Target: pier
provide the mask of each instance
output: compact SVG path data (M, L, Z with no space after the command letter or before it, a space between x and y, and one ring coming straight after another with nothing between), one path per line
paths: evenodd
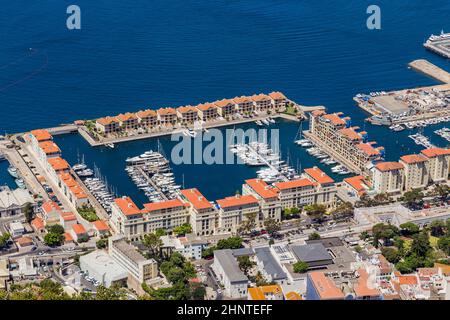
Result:
M429 50L445 58L450 58L450 39L446 37L446 39L435 40L431 41L430 40L425 43L424 42L424 47Z
M158 192L159 196L163 198L163 201L169 200L168 198L158 185L150 178L142 167L143 166L136 165L137 168L140 173L153 188Z
M272 170L277 172L284 182L285 181L289 181L289 179L281 172L280 172L279 168L270 163L267 159L258 153L254 148L249 145L247 145L248 150L252 152L252 154L256 156L258 160L265 164L265 166L266 166Z
M413 69L422 73L443 83L448 84L450 84L450 73L440 68L435 65L424 59L419 59L413 61L409 63L409 66Z

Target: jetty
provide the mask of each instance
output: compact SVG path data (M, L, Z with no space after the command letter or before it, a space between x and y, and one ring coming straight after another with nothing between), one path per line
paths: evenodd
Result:
M419 59L413 61L408 64L411 68L424 74L441 82L446 84L450 84L450 73L440 68L435 65L424 59Z

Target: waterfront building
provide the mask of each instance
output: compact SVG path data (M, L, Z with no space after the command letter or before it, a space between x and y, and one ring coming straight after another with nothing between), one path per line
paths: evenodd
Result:
M375 146L377 142L368 142L368 134L364 131L359 131L359 127L351 127L351 119L343 116L341 112L329 114L322 110L316 110L311 113L309 134L311 135L312 140L316 142L321 147L332 151L332 155L349 167L353 171L360 173L366 171L368 163L384 159L384 148Z
M33 198L27 190L18 188L14 190L10 190L7 186L0 191L0 218L9 217L23 214L27 203L31 205L33 210L37 210L36 209L37 204Z
M271 92L269 95L273 102L272 101L275 110L282 111L286 108L287 103L287 99L283 93L279 92Z
M39 142L37 151L37 155L42 164L46 162L48 158L53 158L62 156L61 155L61 151L59 147L52 141L50 140L51 141L47 141Z
M218 108L215 104L211 103L203 103L205 104L200 104L196 106L200 120L204 121L208 121L216 119L218 116Z
M192 106L185 106L183 107L178 107L177 110L177 115L180 123L183 125L191 124L199 120L199 110L196 108Z
M430 180L434 183L442 183L447 181L449 177L450 163L450 149L436 148L430 148L420 151L424 156L428 158Z
M214 102L214 103L217 107L218 114L225 119L231 117L235 115L237 111L236 106L236 104L230 99L224 99Z
M260 94L256 95L250 96L253 101L257 112L266 112L269 110L273 109L274 105L274 103L272 103L272 101L271 97L265 94Z
M40 146L39 148L39 143L45 142L49 142L53 140L52 136L47 130L43 129L35 129L37 130L32 130L30 133L30 138L32 147L37 154L39 154Z
M58 175L59 180L58 185L61 189L70 202L76 207L81 207L88 204L88 199L87 195L78 183L69 172L63 172Z
M243 298L247 297L247 291L249 280L245 274L241 270L238 265L236 257L233 255L233 251L230 249L226 249L224 250L218 250L214 251L214 261L211 266L220 282L224 287L224 293L227 297L234 298Z
M237 195L232 197L228 197L216 201L219 210L218 217L219 221L218 226L220 231L236 233L238 231L239 227L244 220L248 219L250 215L255 214L255 226L260 226L260 212L259 201L252 195Z
M157 110L158 120L160 124L160 125L164 126L175 125L177 121L177 111L173 108L161 108Z
M270 218L274 219L277 221L281 221L281 214L282 210L281 203L278 198L278 189L272 187L268 185L264 180L260 179L249 179L245 181L242 187L242 195L252 194L259 201L260 209L260 217L259 215L260 226L262 226L262 223L265 219Z
M125 131L133 129L137 129L139 124L138 118L135 113L132 113L128 112L124 114L120 114L116 117L119 122L121 129L125 130Z
M108 238L108 249L110 257L129 273L128 282L128 286L133 289L142 294L142 287L141 285L149 280L156 278L158 274L157 262L153 259L147 259L140 254L134 247L126 242L126 238L122 235L116 235Z
M135 203L128 197L116 198L111 206L111 216L110 221L111 227L115 232L123 235L128 239L132 241L137 241L141 239L144 234L154 232L159 229L163 229L169 232L174 228L189 222L189 211L185 203L178 199L165 201L154 203L144 204L144 209L139 209Z
M70 167L66 160L60 157L54 157L56 158L51 158L47 160L46 165L48 173L49 171L50 176L55 183L58 183L59 179L58 175L65 173L69 173L70 169Z
M317 203L325 205L328 207L334 207L336 198L337 189L335 183L335 181L324 172L316 166L312 168L308 168L304 170L306 178L307 178L316 183L315 188L315 196L314 203Z
M152 128L158 125L158 117L157 112L153 110L148 109L146 110L140 111L136 113L136 116L138 120L139 126L145 128Z
M245 115L252 115L255 110L255 106L251 98L246 96L242 96L240 97L235 97L233 100L237 107L237 111L240 115L244 116Z
M120 121L115 117L111 117L107 116L102 118L97 119L95 124L96 130L106 135L119 131L120 127Z
M413 189L421 189L425 188L428 184L429 180L429 167L428 158L420 154L413 154L411 155L406 155L401 157L399 162L404 166L404 190L409 191Z
M404 184L404 167L402 163L396 162L380 162L371 168L372 174L372 182L374 190L378 193L385 193L394 195L402 193Z
M275 183L275 186L278 190L278 195L282 209L297 207L295 208L301 208L304 206L313 204L315 201L315 183L309 179L305 178L298 179L284 182Z
M212 203L211 203L202 195L198 189L193 188L191 189L186 189L181 191L183 197L189 205L190 219L190 223L192 227L194 234L198 235L208 235L213 234L216 228L217 224L217 213Z
M120 265L110 257L106 251L100 250L96 250L92 252L81 256L79 260L80 264L80 269L100 283L102 285L106 287L116 286L121 287L125 286L127 282L128 274L127 270Z

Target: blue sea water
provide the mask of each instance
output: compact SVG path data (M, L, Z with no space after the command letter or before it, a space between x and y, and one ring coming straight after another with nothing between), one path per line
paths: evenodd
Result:
M261 0L152 0L119 1L57 0L35 1L17 0L2 3L0 13L0 134L51 126L79 119L91 118L149 107L188 105L228 97L280 90L293 100L306 105L324 105L331 111L342 111L353 118L353 123L363 127L363 120L367 115L356 107L352 100L355 93L395 89L436 84L434 80L407 69L407 62L423 57L450 71L450 62L425 50L421 44L431 34L450 29L448 1L376 1L381 8L382 30L366 29L366 8L373 2L360 0L341 1ZM124 177L115 177L110 170L123 170L120 159L149 149L156 141L139 141L121 145L115 150L86 148L85 142L76 135L56 138L66 158L75 162L77 149L82 149L87 161L95 162L121 193L138 192ZM255 175L253 170L240 166L198 166L184 167L175 168L178 181L183 170L186 186L199 186L208 198L215 198L235 193L244 179ZM397 159L400 155L421 150L407 138L408 132L393 133L367 124L365 128L373 139L386 147L388 159ZM287 142L282 144L284 157L289 153L293 164L299 159L303 167L313 164L312 160L291 142L298 130L297 124L282 122L280 126ZM72 4L80 5L82 17L82 29L71 31L66 28L66 7ZM431 127L424 130L436 144L445 145L432 131ZM0 182L5 181L4 170L0 169Z

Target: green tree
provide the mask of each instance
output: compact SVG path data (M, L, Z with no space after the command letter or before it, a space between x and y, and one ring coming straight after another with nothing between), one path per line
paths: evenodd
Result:
M412 242L410 251L415 254L419 257L424 257L428 254L431 249L431 247L428 233L425 231L423 231L413 236L413 242Z
M304 209L307 215L311 217L311 219L317 220L320 224L323 221L325 213L326 213L326 206L323 206L325 205L315 203L315 204L305 206Z
M117 286L111 286L110 288L100 285L101 286L97 287L95 298L97 300L125 300L126 298L126 293L124 289Z
M106 248L108 244L108 240L106 239L101 239L96 242L96 247L99 249L104 249Z
M395 263L399 262L401 257L398 250L395 249L390 247L383 247L381 250L382 255L391 263Z
M175 267L174 267L170 269L169 270L166 275L167 280L171 282L171 283L175 283L184 281L185 277L185 273L184 272L181 268Z
M441 237L438 241L438 248L445 252L448 255L450 255L450 237L448 236L444 237Z
M341 219L347 219L353 217L354 212L354 208L352 204L349 202L343 202L345 203L341 203L338 207L334 209L331 213L334 219L338 220Z
M159 237L164 236L168 233L163 229L157 229L155 232L155 234Z
M29 223L33 220L34 216L34 211L33 207L31 203L27 202L24 207L24 210L23 210L26 221Z
M58 224L53 224L55 225L48 226L47 229L49 233L53 233L61 235L65 233L64 227L63 226Z
M279 231L281 228L281 224L274 219L272 218L266 218L264 222L264 226L266 230L269 235L272 235Z
M446 225L443 221L439 220L434 220L430 225L430 232L432 236L439 237L444 235L445 233Z
M311 233L308 237L308 240L316 240L321 239L321 237L319 233L315 232Z
M402 200L406 203L406 205L410 207L422 201L424 197L424 196L423 192L419 189L414 189L410 191L404 193Z
M411 222L407 222L400 225L400 230L403 235L408 236L418 233L420 230L419 226Z
M239 228L239 233L248 233L255 229L256 228L256 224L257 212L250 212L245 215L245 219L242 222Z
M64 239L64 236L61 234L50 232L44 236L44 240L45 244L51 247L58 246L59 246L63 243Z
M293 269L295 273L304 273L308 270L308 266L309 267L307 263L303 261L299 261L293 264Z
M200 283L191 283L190 286L190 293L189 295L191 300L204 300L204 299L206 295L206 290L204 286Z
M226 239L222 239L218 241L217 245L217 249L219 250L226 249L238 249L243 247L242 243L243 241L241 237L234 236L236 237L230 237Z
M173 232L177 235L183 235L188 234L192 232L192 226L189 224L187 223L180 226L174 228Z
M0 236L0 248L2 248L6 247L7 243L11 236L10 235L8 232L5 233Z
M150 233L144 235L142 243L150 250L153 255L159 254L161 246L163 245L163 243L159 236L154 233Z
M381 239L385 242L393 238L399 234L399 232L398 228L394 226L389 224L380 223L375 225L372 228L373 238L373 242L374 246L378 247L380 238Z
M251 260L249 256L240 256L238 257L237 258L238 264L240 269L247 275L250 270L251 270L256 263L252 261Z

